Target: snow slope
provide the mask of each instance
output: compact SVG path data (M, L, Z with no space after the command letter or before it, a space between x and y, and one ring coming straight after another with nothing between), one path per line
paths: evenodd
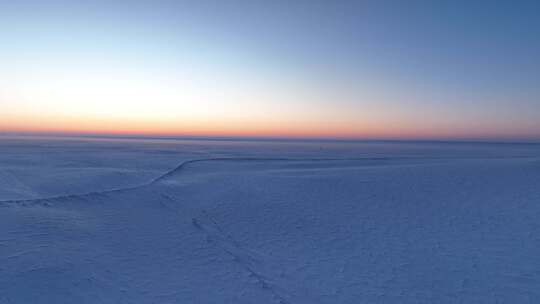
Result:
M166 173L142 183L115 190L101 190L52 198L3 201L0 205L0 303L539 303L540 298L540 157L538 146L417 146L413 148L380 146L368 151L351 146L319 150L312 146L295 149L290 146L272 150L242 146L223 152L222 147L205 150L209 157L186 161Z

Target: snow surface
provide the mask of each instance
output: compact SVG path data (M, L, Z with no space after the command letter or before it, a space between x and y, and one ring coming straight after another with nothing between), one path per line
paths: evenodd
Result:
M256 142L29 139L7 138L0 140L0 283L0 303L390 303L540 303L540 145L492 144Z

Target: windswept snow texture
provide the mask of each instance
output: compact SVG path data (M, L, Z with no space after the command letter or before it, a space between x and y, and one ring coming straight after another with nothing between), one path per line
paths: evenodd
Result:
M154 141L104 141L3 139L0 172L0 270L0 303L355 303L540 303L540 146L507 144L250 142Z

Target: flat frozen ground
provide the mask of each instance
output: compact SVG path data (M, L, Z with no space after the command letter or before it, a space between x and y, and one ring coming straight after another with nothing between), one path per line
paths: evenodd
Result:
M0 145L0 303L473 303L540 303L540 145L505 144L258 142L2 138Z

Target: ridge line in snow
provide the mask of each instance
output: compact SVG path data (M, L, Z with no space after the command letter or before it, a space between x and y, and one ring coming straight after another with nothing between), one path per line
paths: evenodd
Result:
M28 199L4 200L0 200L0 205L10 204L33 203L43 201L57 200L75 198L81 198L96 195L104 195L117 192L121 192L135 190L152 185L160 182L182 170L185 167L190 164L201 162L220 161L350 161L373 160L388 160L396 158L382 157L360 158L268 158L244 157L242 158L210 158L194 159L185 161L173 169L166 172L160 176L148 182L139 185L114 189L98 191L93 191L84 193L63 195L47 197Z

